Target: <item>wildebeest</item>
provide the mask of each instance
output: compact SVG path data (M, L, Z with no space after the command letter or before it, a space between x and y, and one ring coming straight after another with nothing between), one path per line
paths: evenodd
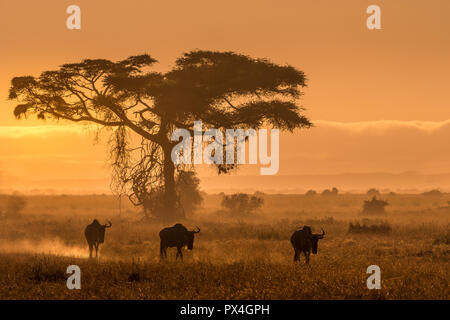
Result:
M98 256L98 248L99 244L104 243L105 229L110 227L113 225L112 224L109 220L109 225L101 225L96 218L94 221L85 228L85 236L89 246L89 251L90 251L89 255L91 259L92 257L92 251L95 246L96 256L97 258Z
M181 224L175 224L174 226L165 228L159 232L160 240L160 251L161 259L167 258L167 254L166 249L169 247L176 247L177 249L176 259L180 256L181 260L183 259L182 248L186 245L190 251L193 249L194 235L200 232L200 228L196 226L197 230L188 231L186 227Z
M303 252L305 256L306 262L309 265L309 259L311 250L313 254L317 254L318 246L318 240L324 238L325 232L322 228L322 234L313 234L311 231L311 227L305 225L302 229L295 231L292 235L290 240L295 251L294 258L294 263L300 259L300 253Z

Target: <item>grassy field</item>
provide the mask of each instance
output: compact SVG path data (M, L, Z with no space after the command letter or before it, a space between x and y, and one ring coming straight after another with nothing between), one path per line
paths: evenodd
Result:
M21 215L16 217L2 218L0 225L0 299L449 299L450 251L450 210L448 203L450 196L392 195L382 197L390 203L385 216L365 220L359 213L366 195L341 195L334 197L291 195L266 195L263 210L251 218L231 217L218 207L220 195L206 196L203 208L188 220L183 222L189 229L199 225L202 231L196 236L193 251L185 251L184 262L175 262L175 249L169 249L169 261L160 262L158 232L164 225L142 223L137 209L124 202L120 213L116 199L108 196L37 196L27 197L27 206ZM293 264L293 250L289 241L292 232L303 225L310 225L318 233L322 227L326 230L326 237L319 242L319 253L311 257L310 266L305 265L303 256L300 263ZM106 231L106 242L101 248L99 261L88 259L88 250L83 233L84 227L95 218L103 222L110 218L114 226ZM388 223L392 229L389 234L349 233L349 223L357 221L364 223ZM73 263L81 267L81 290L68 290L66 286L66 268ZM366 284L368 265L378 265L381 269L381 290L368 290ZM6 198L0 196L0 209Z

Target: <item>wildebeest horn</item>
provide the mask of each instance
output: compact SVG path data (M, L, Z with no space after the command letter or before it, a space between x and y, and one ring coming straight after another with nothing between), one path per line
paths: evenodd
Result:
M196 228L198 230L193 230L193 233L199 233L200 231L200 229L197 225Z
M324 237L325 233L325 230L324 232L323 228L321 228L322 230L322 234L321 235L317 234L316 236L318 239L322 239Z
M112 225L111 221L108 220L109 225L104 224L106 225L105 226L106 228L110 228Z

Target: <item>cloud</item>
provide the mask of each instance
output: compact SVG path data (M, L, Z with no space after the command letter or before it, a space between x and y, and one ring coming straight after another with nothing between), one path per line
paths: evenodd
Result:
M391 120L348 122L317 120L314 128L290 133L286 132L280 135L280 175L324 173L330 174L346 172L394 172L415 171L427 173L449 172L450 150L447 146L450 135L450 120L440 121L405 121ZM31 127L0 127L0 168L7 174L17 176L28 176L37 179L47 179L76 177L83 178L94 176L108 176L111 170L106 166L108 151L105 138L96 144L89 132L94 132L94 126L87 130L83 125L44 125ZM249 174L257 174L255 167L251 166L248 170ZM246 174L246 169L242 168L238 174ZM209 171L216 173L212 167Z
M450 119L442 121L412 121L390 120L363 121L355 122L343 122L324 120L313 120L315 128L334 128L357 132L372 130L384 131L392 129L414 129L426 132L434 132L446 127L450 127ZM66 134L85 135L94 132L98 127L94 125L44 125L40 126L0 126L0 138L20 138L28 136L39 136L44 137L53 136L56 134Z
M309 130L299 130L297 134L285 135L280 142L280 173L285 174L360 172L394 172L415 171L427 173L449 172L450 154L450 149L446 147L450 138L450 120L442 121L401 121L389 120L354 122L319 121L314 121L315 127Z
M366 121L356 122L341 122L322 120L317 120L313 121L316 127L330 127L359 132L369 130L374 130L385 131L391 129L414 129L427 132L434 132L448 126L450 128L450 118L449 120L439 121L411 121L389 120Z
M94 131L94 126L70 125L44 125L42 126L0 126L0 138L6 138L19 139L25 137L45 137L59 135L61 134L66 135L86 135L86 133Z
M30 160L43 159L47 160L49 159L66 160L71 160L77 157L80 157L80 154L75 154L67 153L63 154L51 153L35 153L31 154L0 154L0 160Z

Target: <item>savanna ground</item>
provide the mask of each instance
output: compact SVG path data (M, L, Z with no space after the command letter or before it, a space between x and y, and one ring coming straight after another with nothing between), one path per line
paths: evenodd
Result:
M159 230L164 226L141 222L138 210L124 202L120 213L117 200L111 196L31 196L27 198L27 206L21 215L0 219L0 299L449 299L450 247L449 220L450 214L449 195L435 196L413 195L387 195L382 197L390 203L385 216L377 217L393 226L390 234L348 234L348 223L365 218L359 215L365 195L312 196L294 195L266 195L263 209L252 218L232 217L219 209L221 195L208 195L201 210L183 223L190 229L200 225L201 231L196 237L193 251L185 251L184 262L175 261L175 249L168 249L169 260L163 263L159 259ZM325 238L319 242L319 253L311 256L310 266L305 265L303 255L300 263L293 264L293 251L289 239L293 231L306 224L312 226L316 233L325 228ZM106 231L105 244L101 247L99 260L88 260L88 250L83 230L96 217L103 223L110 219L114 225ZM81 290L68 290L66 286L66 268L73 263L81 267ZM370 265L378 265L381 269L381 290L368 290L366 269ZM7 199L0 195L0 208Z

